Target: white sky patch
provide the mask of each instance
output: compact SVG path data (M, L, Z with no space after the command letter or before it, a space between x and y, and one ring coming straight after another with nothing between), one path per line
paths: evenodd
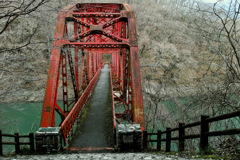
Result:
M210 3L214 3L218 1L216 0L202 0L205 2Z
M219 0L221 1L217 0L202 0L203 2L210 3L215 3L219 1L220 2L225 4L229 3L230 0Z
M200 0L203 2L211 5L217 2L218 2L218 6L223 6L221 7L227 8L229 5L231 1L232 0ZM234 0L232 1L234 4Z

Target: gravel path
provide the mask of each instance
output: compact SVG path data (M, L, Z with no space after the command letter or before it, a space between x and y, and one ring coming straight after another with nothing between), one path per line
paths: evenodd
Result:
M65 160L196 160L196 158L195 157L191 158L182 158L177 156L171 155L149 154L151 153L83 153L79 154L65 154L45 155L40 155L28 156L30 155L19 156L6 158L0 157L0 159L7 160L13 160L17 159L26 160L59 160L59 159L63 160L67 159ZM202 159L197 159L200 160Z

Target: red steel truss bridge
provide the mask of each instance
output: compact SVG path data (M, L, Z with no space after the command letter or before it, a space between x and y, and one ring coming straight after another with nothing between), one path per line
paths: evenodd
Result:
M39 150L44 149L59 150L62 146L62 141L68 144L74 131L73 127L81 116L83 107L87 102L98 79L101 73L101 68L104 66L103 55L111 54L110 68L111 68L110 74L113 120L115 144L120 145L126 142L141 145L142 132L145 126L141 80L138 48L135 15L132 9L128 4L90 3L81 3L79 4L70 5L58 12L54 42L51 56L45 95L42 111L40 128L36 133L36 145ZM62 121L58 124L55 118L56 114L60 115ZM59 98L63 100L63 105L62 107L57 103ZM124 108L120 111L116 111L115 108L120 105ZM138 134L138 142L131 140ZM125 140L129 134L130 140Z

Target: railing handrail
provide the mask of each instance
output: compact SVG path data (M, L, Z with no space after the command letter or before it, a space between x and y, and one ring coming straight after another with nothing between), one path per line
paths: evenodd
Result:
M201 117L201 121L199 121L187 124L179 123L179 127L173 128L168 128L164 131L159 130L157 133L149 133L146 131L143 132L144 136L143 137L143 146L145 150L147 146L147 142L157 142L157 149L161 151L161 142L164 141L166 142L166 152L170 151L171 146L170 144L172 140L176 140L181 141L181 145L179 142L179 148L178 146L179 151L184 151L184 140L188 139L199 138L200 138L200 145L199 147L201 151L205 152L208 146L208 137L217 136L228 135L239 134L240 132L240 128L217 131L213 131L209 132L209 123L210 123L222 120L233 118L237 116L240 116L240 110L234 112L221 115L209 118L209 116L206 116L202 115ZM185 135L185 130L186 128L197 127L195 126L200 126L200 134ZM180 132L178 137L171 137L171 133L176 131ZM153 135L157 135L157 140L148 140L148 136L152 136ZM161 139L162 134L166 134L166 138L165 139Z
M238 116L240 116L240 110L238 111L237 111L230 113L217 116L209 118L208 118L205 120L209 123L218 121L232 118ZM184 128L188 128L195 127L201 125L201 121L196 121L198 122L195 122L183 125L182 127ZM179 127L177 127L169 130L172 132L180 130L179 129ZM167 133L166 132L166 129L165 131L160 132L163 134ZM148 133L151 134L158 134L156 133Z
M225 114L213 117L205 119L207 120L205 121L212 122L223 120L232 118L240 115L240 110L238 111L237 111Z
M1 130L0 131L0 155L3 155L3 145L15 145L15 153L18 154L20 153L20 145L30 145L30 151L33 152L34 152L35 148L34 150L34 134L32 133L27 134L29 135L19 135L19 133L9 134L3 134ZM3 138L1 137L12 137L14 138L14 142L7 142L3 141ZM20 138L29 138L29 142L20 142Z

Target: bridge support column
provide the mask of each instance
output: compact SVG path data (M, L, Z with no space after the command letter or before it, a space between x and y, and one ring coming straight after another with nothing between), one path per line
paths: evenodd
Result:
M117 127L117 143L118 149L123 150L141 150L142 148L142 130L140 124L118 124Z
M60 151L62 148L62 136L61 127L49 127L45 128L39 128L39 129L36 133L35 131L36 148L36 152L53 152Z

